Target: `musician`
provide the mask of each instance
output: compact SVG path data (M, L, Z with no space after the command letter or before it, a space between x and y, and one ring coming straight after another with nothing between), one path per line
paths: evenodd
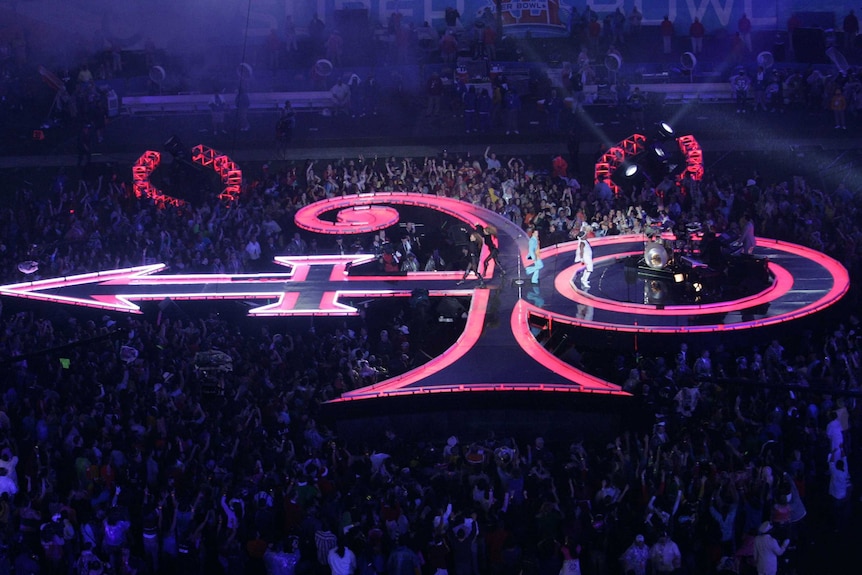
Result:
M494 261L497 269L498 269L503 277L506 273L499 261L499 241L496 228L492 226L486 226L483 230L484 243L488 250L488 253L483 262L482 274L483 276L487 274L487 269L490 261Z
M746 213L741 217L742 233L740 239L742 246L742 253L750 255L754 253L754 249L756 245L756 239L754 231L754 225L750 214Z
M714 224L709 224L707 229L703 234L700 244L700 253L702 261L712 268L719 271L723 270L723 259L721 242L716 233L716 228Z
M538 285L539 281L540 271L544 266L541 256L541 248L539 238L539 231L532 227L529 234L528 249L528 254L527 259L533 263L525 268L525 272L531 276L531 282Z
M477 224L470 234L468 243L463 249L466 262L465 270L462 279L455 284L462 285L466 280L472 271L477 277L479 281L479 288L485 288L483 275L479 272L479 260L482 247L484 244L484 229L481 224Z
M748 75L744 69L740 69L737 74L731 77L730 82L735 95L737 107L736 113L746 113L746 102L749 90L751 85L751 81Z

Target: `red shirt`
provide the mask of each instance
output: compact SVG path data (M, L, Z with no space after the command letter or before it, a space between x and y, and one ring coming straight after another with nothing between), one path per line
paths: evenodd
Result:
M660 32L662 36L672 36L674 32L673 25L672 21L667 20L663 20L660 26Z
M705 29L702 23L698 21L699 22L693 22L690 27L690 36L694 38L700 38L704 37L705 33Z
M567 170L568 166L566 160L562 156L558 156L553 159L552 164L553 170L553 174L555 178L563 177L567 175Z

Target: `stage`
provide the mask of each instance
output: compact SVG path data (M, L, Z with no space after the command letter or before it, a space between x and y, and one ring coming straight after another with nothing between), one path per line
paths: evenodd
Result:
M476 422L475 413L496 411L509 426L518 425L513 413L540 413L548 426L556 416L562 423L578 412L597 429L611 420L593 420L591 413L624 413L632 398L615 383L581 368L569 357L578 351L579 341L568 339L572 327L586 335L582 341L594 344L610 332L648 338L660 348L663 337L752 332L815 314L838 302L850 286L848 273L837 261L802 246L759 238L754 256L768 263L769 281L763 288L740 297L718 301L674 303L650 288L652 279L631 278L621 267L626 258L643 253L645 242L641 236L616 236L591 240L595 265L590 290L575 286L582 265L574 263L575 242L542 248L544 267L539 285L532 285L524 272L528 243L525 232L502 215L452 198L394 192L333 198L305 207L296 214L296 223L308 235L327 236L369 234L383 229L395 238L407 212L411 218L447 218L469 229L478 224L497 227L501 263L508 273L504 276L491 262L483 289L472 278L463 286L457 286L462 270L378 274L374 254L278 256L273 265L283 271L236 275L214 274L168 274L161 264L0 286L0 295L123 313L144 313L141 302L178 301L206 301L217 307L223 300L240 300L249 304L248 318L358 316L360 306L381 298L399 298L406 303L419 289L435 302L444 299L463 310L451 319L460 331L451 346L410 371L363 388L349 390L325 406L338 420L366 421L403 417L416 422L442 419L440 414L469 409L471 417L454 416L450 424ZM625 338L613 354L630 354Z

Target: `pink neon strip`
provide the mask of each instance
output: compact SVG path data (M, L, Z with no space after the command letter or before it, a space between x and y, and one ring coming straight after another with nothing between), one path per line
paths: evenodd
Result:
M553 372L569 379L579 385L581 389L573 388L569 391L583 391L607 393L618 395L629 395L617 386L575 368L554 355L543 347L536 339L530 330L529 321L529 315L542 310L521 298L516 305L512 312L510 321L513 334L521 347L533 359Z
M137 277L157 272L166 268L165 264L152 264L150 265L88 273L70 276L66 276L0 286L0 292L10 292L44 290L65 286L69 286L93 283L93 279L109 279L115 277Z
M784 268L769 261L769 268L775 277L775 281L771 285L761 292L740 299L704 304L665 305L645 304L630 302L621 302L600 297L580 290L573 285L572 278L584 268L583 264L577 264L562 271L555 278L555 287L562 296L573 301L599 309L621 313L673 317L683 315L706 315L718 313L727 313L768 303L781 297L791 290L794 282L792 275ZM637 254L640 252L627 252L593 259L595 263Z
M402 375L377 384L349 392L332 402L340 402L388 396L462 392L515 391L532 391L603 394L626 396L630 395L614 385L576 369L555 357L540 346L533 336L526 321L520 321L517 317L525 317L528 310L515 308L512 315L512 326L516 339L525 350L542 365L577 384L578 387L566 384L504 383L442 385L412 387L411 385L453 364L467 353L477 341L483 329L488 300L488 290L479 290L475 293L464 332L449 350L419 368Z
M208 275L204 274L182 275L142 276L132 277L126 279L120 278L99 282L100 285L171 285L175 284L190 285L195 285L217 283L221 284L242 283L283 283L287 281L294 281L294 271L289 273L273 274L241 274L237 275L217 274Z
M352 225L338 226L319 217L325 213L341 209L382 204L390 204L426 207L445 213L467 223L487 225L483 218L471 211L472 205L457 199L409 192L379 192L370 194L363 194L325 199L301 208L294 216L295 223L302 229L323 234L353 234L373 232L383 228L376 225L358 226Z
M472 290L472 299L465 328L462 334L447 351L419 367L406 373L377 384L348 392L342 395L336 402L409 393L416 393L420 388L413 388L409 391L403 389L419 381L450 366L463 357L476 343L484 328L484 322L490 296L490 290Z
M280 295L276 303L258 307L249 311L249 315L269 316L272 315L294 315L296 304L300 295L300 292L285 292Z
M838 262L825 254L804 246L767 238L757 238L757 246L792 254L815 262L822 267L832 276L833 284L830 290L819 299L806 305L791 313L782 314L758 321L733 324L733 329L741 329L773 324L811 314L832 305L843 297L849 289L849 275L846 269ZM630 236L615 236L590 240L593 247L640 242ZM576 244L571 242L544 249L545 256L549 257L573 251ZM783 269L770 261L770 269L775 268L777 281L782 283L774 289L780 292L788 278L779 274L790 274ZM647 331L654 330L661 331L668 328L659 326L642 328L635 330L632 326L621 325L617 328L621 331ZM567 286L564 290L557 289L561 294L566 295L571 292L571 286ZM727 330L731 327L723 324L714 328L714 330ZM710 331L709 326L697 326L697 331ZM715 311L720 304L708 304L713 306L708 313L719 313ZM583 302L596 307L594 299ZM746 307L756 306L746 299ZM645 306L639 313L650 308ZM562 272L565 274L570 273L571 269ZM570 275L563 275L567 279L571 279ZM555 278L555 287L557 282L559 278Z

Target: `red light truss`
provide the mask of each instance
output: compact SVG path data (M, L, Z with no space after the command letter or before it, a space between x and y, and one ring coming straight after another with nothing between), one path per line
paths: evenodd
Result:
M694 137L695 136L687 135L677 139L679 146L685 157L687 167L680 177L683 178L687 176L696 181L700 181L703 177L704 173L703 156L701 147Z
M615 195L620 194L620 188L610 179L614 172L628 159L638 155L644 151L646 143L646 136L636 133L621 141L607 150L595 164L595 182L606 178ZM696 139L691 134L677 138L677 142L685 158L686 168L676 179L677 183L686 177L699 181L703 178L704 170L702 149Z
M617 168L622 165L627 158L635 156L643 152L645 148L646 136L636 133L621 141L607 150L599 159L595 165L595 181L599 181L603 179L607 179L612 190L615 195L620 194L620 188L614 183L610 179Z
M132 169L133 179L133 188L137 198L145 197L153 201L158 207L163 208L170 206L177 207L185 205L184 201L174 197L164 194L150 182L150 177L152 173L160 163L161 159L161 154L156 151L145 151L134 164Z
M192 148L192 161L200 166L209 167L218 173L224 186L218 197L229 204L238 198L242 190L242 171L228 156L205 145L200 144ZM161 153L154 151L146 151L134 162L132 170L134 190L137 198L144 197L150 199L160 208L182 206L186 204L184 200L165 194L151 183L150 176L160 163L161 159Z

